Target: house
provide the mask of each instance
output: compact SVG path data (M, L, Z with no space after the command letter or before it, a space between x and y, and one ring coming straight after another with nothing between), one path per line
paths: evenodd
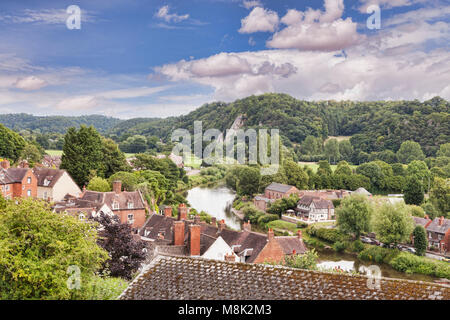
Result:
M279 199L288 197L292 194L298 194L299 190L294 186L277 183L273 182L268 186L265 189L264 197L270 199Z
M270 205L272 203L276 200L274 199L270 199L260 195L256 195L253 200L253 205L254 203L255 207L262 211L266 212Z
M353 192L346 190L341 190L301 190L299 193L299 197L308 196L318 197L330 200L337 199L342 199L347 196L348 196Z
M426 228L427 235L429 246L433 246L437 248L441 253L445 253L450 250L450 220L443 217L435 218Z
M160 250L169 251L177 250L179 254L201 256L210 259L245 262L247 263L282 262L287 254L304 254L307 250L300 234L294 237L275 237L272 229L267 235L251 231L250 223L245 223L243 232L227 229L223 220L217 224L214 218L211 224L201 222L198 216L191 220L187 220L187 212L182 205L178 218L172 217L171 207L166 207L163 215L153 213L139 232L143 240L151 242Z
M55 204L54 210L58 212L71 212L75 214L87 214L94 217L102 212L106 214L114 214L118 216L121 223L130 223L136 230L140 228L144 225L148 208L146 203L140 191L122 191L122 185L121 181L113 181L113 192L101 192L84 190L78 199L67 195L63 201ZM80 220L84 217L79 216Z
M332 273L259 264L250 265L243 263L206 259L201 257L183 256L168 254L156 253L119 297L119 300L250 300L398 300L450 300L450 290L447 286L435 283L384 278L379 279L379 286L368 286L369 281L374 281L370 277L362 275L352 275L337 273Z
M413 221L414 219L415 226L421 225L422 226L426 229L432 221L428 216L425 216L424 218L413 216Z
M54 169L44 168L34 168L33 172L37 179L37 197L51 202L57 202L62 201L67 194L77 197L82 193L79 187L65 170Z
M334 220L335 218L334 206L332 200L325 199L318 197L306 195L301 198L298 202L296 207L297 215L302 217L307 220L312 221L317 221Z
M4 160L0 162L0 192L2 196L6 199L21 198L37 198L37 180L35 176L30 168L11 168L8 160Z

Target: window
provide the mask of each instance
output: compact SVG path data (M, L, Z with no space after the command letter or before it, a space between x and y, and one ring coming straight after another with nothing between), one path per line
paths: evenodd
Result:
M31 190L27 190L27 196L30 197L31 197Z
M6 185L6 191L9 191L10 190L10 186L8 185Z
M134 203L132 202L128 202L128 209L133 209L134 207Z
M47 192L44 192L43 197L44 200L48 199L47 198Z
M31 184L32 178L30 177L27 178L27 183L30 184Z
M128 214L127 219L128 219L128 223L133 223L134 221L134 214Z
M115 201L114 201L112 205L113 209L118 210L119 208L119 203Z

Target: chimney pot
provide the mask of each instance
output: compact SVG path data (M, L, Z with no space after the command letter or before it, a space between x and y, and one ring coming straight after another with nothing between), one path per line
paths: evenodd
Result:
M171 206L167 206L165 207L164 208L164 216L167 217L172 217L172 208Z
M114 181L113 184L113 190L116 194L120 194L121 192L122 186L122 182L120 181Z
M217 225L216 218L217 217L212 217L211 220L211 225L216 226Z
M190 233L189 241L190 245L190 255L193 256L199 256L200 254L200 236L201 226L199 225L193 224L195 225L190 225L189 229Z
M274 239L274 233L272 228L269 228L268 233L268 240L271 241Z
M302 231L300 230L298 230L297 233L299 239L302 239Z
M221 232L225 227L225 221L222 219L219 223L219 231Z
M187 217L188 209L184 203L181 203L178 208L178 220L187 220Z

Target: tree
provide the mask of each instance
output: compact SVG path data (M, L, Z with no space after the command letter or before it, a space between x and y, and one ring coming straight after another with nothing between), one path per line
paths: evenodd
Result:
M341 157L339 150L339 144L337 140L338 139L331 139L327 141L324 146L324 151L325 155L329 160L330 163L332 158L334 165L338 159L339 161L340 155Z
M328 161L324 160L322 160L318 162L319 168L318 166L317 173L318 175L322 174L326 175L330 175L332 174L332 170L330 165Z
M420 256L424 255L428 246L427 236L426 235L426 231L424 227L420 225L419 225L414 228L413 235L414 246L416 250L416 255Z
M407 182L405 187L404 190L404 200L406 204L420 205L423 202L424 198L424 193L421 182L417 177L413 176L407 178Z
M421 148L419 143L409 140L411 141L406 141L401 144L400 148L397 152L397 157L400 162L406 164L414 160L424 160L425 156Z
M395 244L407 241L412 233L414 227L414 223L409 208L403 203L389 204L391 203L386 203L378 207L375 211L373 224L373 228L379 239L384 243L389 244L393 243Z
M299 255L300 254L292 255L285 255L284 265L288 267L300 269L315 270L317 269L317 265L318 255L314 249L310 250L309 249L306 253Z
M13 131L0 124L0 157L10 159L14 161L14 162L18 160L22 153L22 152L26 145L25 141L20 135Z
M412 205L408 205L408 207L412 216L423 218L425 217L425 212L423 208L419 206Z
M257 168L244 166L239 171L238 182L237 180L236 190L239 195L247 195L252 196L258 192L260 180L261 180L260 170Z
M41 152L36 145L35 145L31 143L27 143L21 154L21 158L24 160L28 161L29 164L33 167L35 163L39 163L41 160L43 156Z
M127 162L124 154L119 148L117 144L111 139L102 138L102 144L103 162L102 160L103 165L101 171L101 176L107 178L117 172L124 171L128 171L131 169Z
M145 248L145 243L140 240L138 241L133 238L132 227L128 224L121 224L117 215L110 216L102 213L97 217L93 219L103 227L101 237L97 243L108 252L110 257L105 264L105 268L109 270L111 276L116 277L120 277L126 279L131 280L133 275L138 269L141 264L145 259L146 255L143 249Z
M433 186L430 192L430 199L436 208L440 211L443 216L448 216L450 212L450 179L445 179L445 180L441 178L435 177L434 181Z
M92 191L105 192L111 191L111 188L109 183L107 180L100 177L95 177L91 179L88 184L87 189Z
M321 153L323 147L321 138L319 138L312 136L307 136L305 140L302 142L301 147L301 151L303 154L310 155L316 155Z
M359 166L356 170L357 173L365 176L369 178L374 189L383 190L385 185L384 177L385 177L379 165L375 162L368 162L370 163L365 163Z
M447 143L440 145L440 148L436 155L438 157L450 157L450 142L448 143Z
M428 190L429 184L431 177L430 171L429 170L425 162L419 160L415 160L409 163L406 171L408 176L415 176L421 183L424 189L424 190Z
M9 200L0 213L0 299L12 299L16 300L31 299L81 299L86 298L86 294L97 272L108 257L107 252L97 245L97 234L96 225L79 220L69 215L54 213L47 203L28 199L20 199L15 202ZM75 285L75 274L69 274L68 270L80 270L80 290L72 289L67 285L68 281Z
M299 165L292 161L288 160L286 161L285 161L283 165L286 177L287 177L287 183L290 185L296 186L299 190L306 189L308 185L308 176Z
M346 233L355 235L358 240L362 232L370 232L370 223L373 209L366 196L360 195L353 195L342 199L341 206L336 209L337 220L337 224L340 230Z
M98 175L102 174L104 156L102 152L103 148L101 135L96 131L94 127L87 127L82 125L78 131L74 128L69 128L64 138L63 154L62 156L61 169L66 169L80 187L85 185L89 180L89 176L93 170Z
M135 191L137 188L139 183L145 182L144 181L144 179L139 178L139 174L135 172L129 172L119 171L114 174L108 178L109 183L112 188L113 181L121 181L123 189L127 191Z
M351 161L353 153L353 147L350 142L349 140L344 140L340 142L339 143L339 152L342 159L347 161Z
M337 166L336 170L334 172L335 174L350 175L352 174L352 170L348 162L344 161L340 161Z

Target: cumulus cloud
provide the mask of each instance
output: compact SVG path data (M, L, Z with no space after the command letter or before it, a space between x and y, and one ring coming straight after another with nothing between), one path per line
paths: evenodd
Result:
M344 5L343 0L324 0L325 11L309 9L303 12L291 8L280 21L287 26L274 34L272 38L267 42L267 46L272 48L287 49L296 49L304 51L332 51L344 49L356 44L361 40L362 36L357 33L357 23L353 22L351 18L341 19L344 9Z
M279 24L279 18L277 13L273 11L260 7L256 7L251 11L249 15L241 20L241 27L238 31L242 33L269 32L274 32Z
M164 20L169 23L173 22L175 23L180 22L189 18L189 14L181 15L175 14L177 13L170 14L169 11L169 7L170 6L166 5L162 7L161 7L156 14L157 17Z
M44 80L34 76L28 76L28 77L16 79L18 80L13 84L16 88L29 91L33 90L37 90L42 88L48 85L47 81Z
M361 4L359 8L360 12L365 13L367 12L367 8L372 5L376 5L380 7L380 8L391 9L389 8L399 7L410 6L414 4L427 2L426 1L428 0L359 0Z

